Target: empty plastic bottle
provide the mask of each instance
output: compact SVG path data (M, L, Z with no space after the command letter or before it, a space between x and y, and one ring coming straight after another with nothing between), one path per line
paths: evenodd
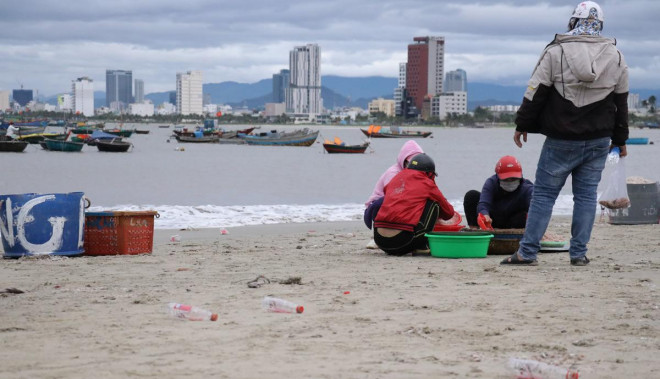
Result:
M270 312L285 313L303 313L304 307L288 301L274 297L266 296L262 301L262 307L266 310Z
M177 318L186 319L192 321L217 321L218 315L207 310L196 307L189 305L174 303L172 302L168 304L168 310L171 315Z
M620 158L620 149L618 146L614 146L608 154L607 159L607 163L610 164L617 164Z
M514 377L517 379L579 379L579 371L573 367L565 368L548 364L534 360L514 358L510 358L509 363L509 367L515 371L517 375Z

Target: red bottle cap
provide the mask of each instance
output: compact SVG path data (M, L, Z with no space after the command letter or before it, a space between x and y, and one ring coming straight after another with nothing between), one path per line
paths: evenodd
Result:
M297 306L296 308L296 312L299 313L303 313L304 309L304 307L302 306Z
M210 320L212 321L216 321L218 318L218 314L213 313L211 316Z

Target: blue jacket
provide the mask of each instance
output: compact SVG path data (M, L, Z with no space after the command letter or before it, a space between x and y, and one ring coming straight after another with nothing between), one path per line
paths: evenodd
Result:
M492 219L501 218L506 218L522 211L526 212L529 208L533 190L533 182L523 178L520 186L514 192L507 192L500 188L497 175L493 175L486 180L482 189L479 202L477 206L477 212L486 215L490 215Z

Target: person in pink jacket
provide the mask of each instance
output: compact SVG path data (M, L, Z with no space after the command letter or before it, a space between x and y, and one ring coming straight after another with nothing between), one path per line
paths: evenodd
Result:
M384 196L384 189L391 179L404 169L412 157L423 152L422 148L413 140L408 140L402 147L397 157L397 162L385 171L378 180L371 195L365 204L364 221L368 228L371 229L375 218L383 202Z

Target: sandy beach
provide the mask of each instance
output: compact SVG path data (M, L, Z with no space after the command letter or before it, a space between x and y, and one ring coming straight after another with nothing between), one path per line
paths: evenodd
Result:
M378 250L365 249L371 234L361 222L286 224L231 228L223 235L219 229L185 230L155 230L153 253L133 256L7 258L0 262L0 378L375 378L513 378L505 365L510 357L530 358L565 367L576 365L582 378L660 378L660 225L611 225L600 220L595 225L589 252L591 264L585 267L570 267L568 252L540 254L537 267L500 267L501 255L481 259L444 259L420 256L390 257ZM192 322L172 318L165 310L167 302L189 303L219 313L218 322ZM303 314L278 314L265 312L259 303L268 294L304 305ZM554 218L549 231L568 238L571 224L567 217ZM271 280L256 289L246 285L260 274ZM182 238L177 244L168 240L175 234Z

